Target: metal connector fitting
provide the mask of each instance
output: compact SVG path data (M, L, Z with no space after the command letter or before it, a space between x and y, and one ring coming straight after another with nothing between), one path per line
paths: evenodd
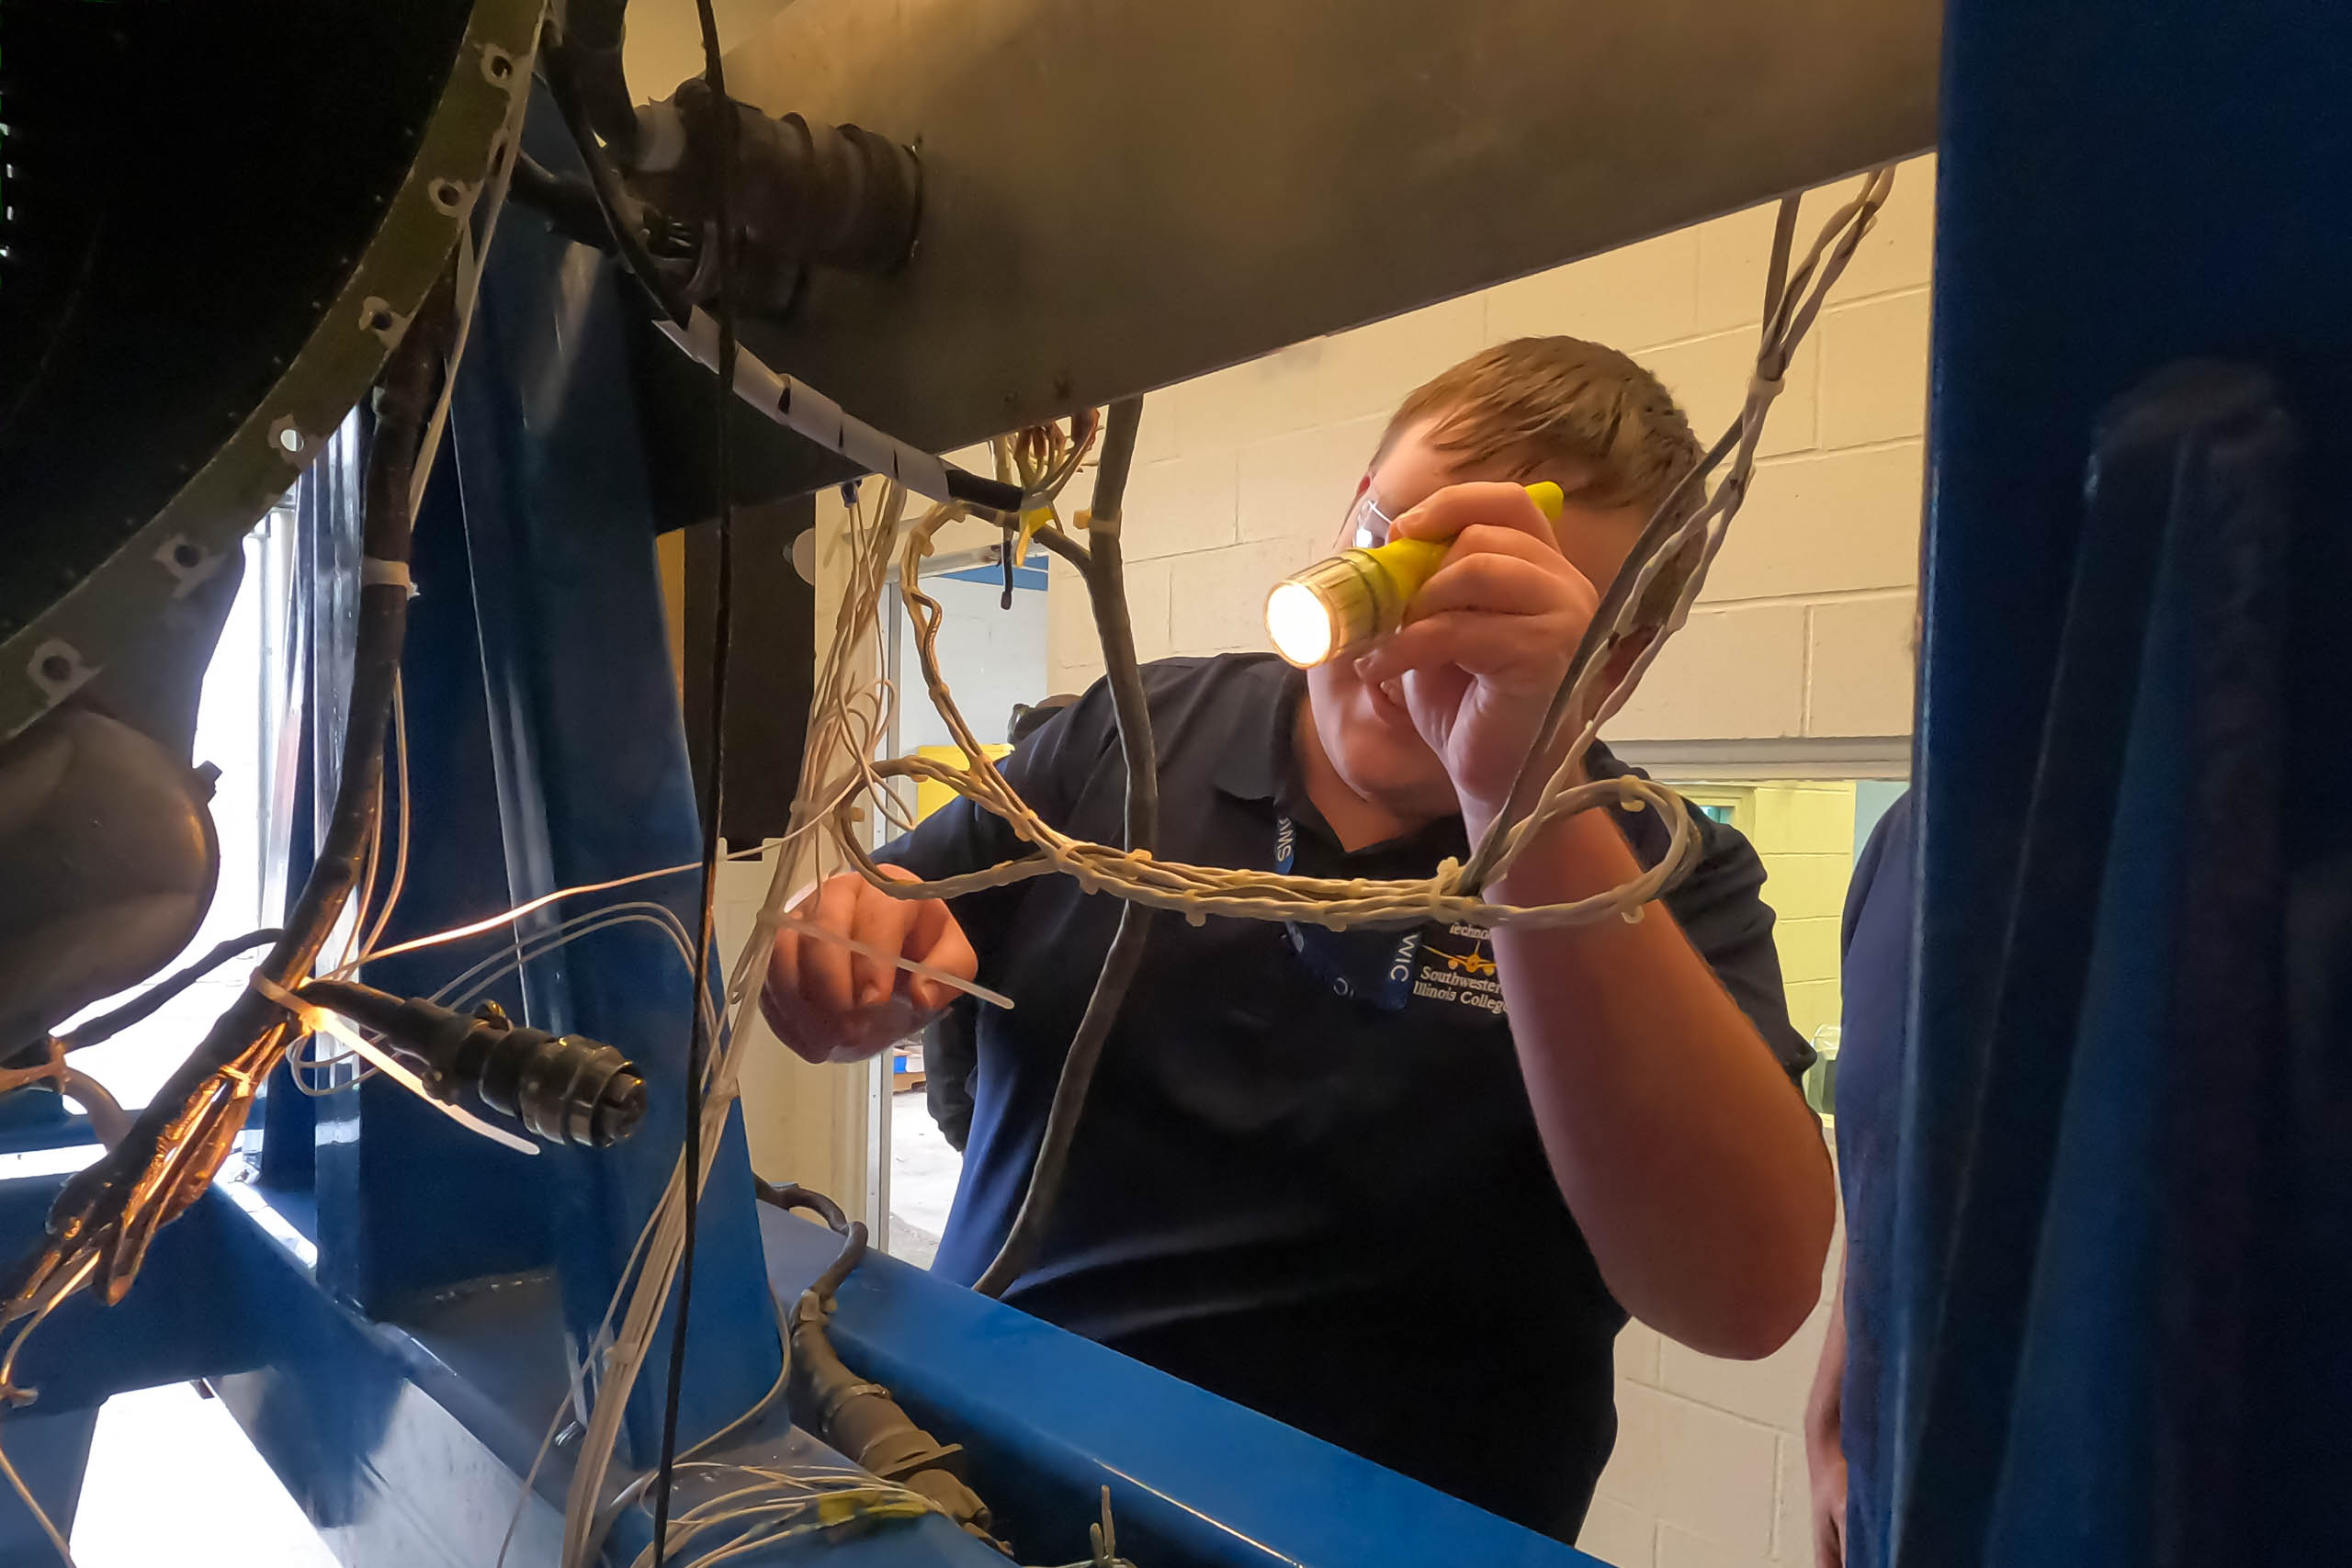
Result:
M303 999L339 1012L424 1060L427 1090L454 1103L468 1094L484 1107L519 1121L531 1134L550 1144L606 1148L632 1134L646 1110L646 1085L628 1059L614 1047L577 1035L560 1036L513 1022L493 1001L469 1016L422 999L405 1000L356 983L322 980L300 987Z

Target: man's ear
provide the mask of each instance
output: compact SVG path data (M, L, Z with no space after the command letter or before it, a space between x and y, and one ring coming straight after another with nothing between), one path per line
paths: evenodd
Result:
M1617 508L1604 513L1580 507L1572 500L1555 529L1563 555L1589 579L1596 590L1605 592L1623 569L1648 522L1646 513L1635 508Z

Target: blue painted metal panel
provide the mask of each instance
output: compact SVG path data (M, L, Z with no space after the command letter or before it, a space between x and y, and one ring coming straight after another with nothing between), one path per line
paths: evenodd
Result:
M98 1411L87 1409L43 1414L22 1414L0 1419L0 1442L20 1479L53 1526L70 1538ZM38 1521L13 1487L0 1486L0 1564L55 1562L55 1551Z
M2352 553L2325 481L2352 456L2352 105L2341 89L2352 11L2294 0L1953 1L1947 16L1919 767L1923 913L1899 1199L1893 1375L1895 1494L1852 1502L1894 1536L1896 1563L2312 1562L2352 1559L2340 1511L2341 1412L2352 1395L2352 1341L2301 1303L2343 1297L2352 1259L2342 1150L2352 1098L2352 1028L2343 985L2292 977L2342 972L2352 956L2352 832L2340 811L2299 812L2272 897L2239 895L2233 987L2182 972L2213 931L2195 872L2229 841L2256 849L2283 822L2282 777L2312 780L2324 797L2352 761L2339 685L2352 660ZM2225 521L2259 541L2274 521L2182 468L2163 485L2085 482L2101 412L2163 365L2221 356L2267 368L2311 445L2281 502L2301 524L2290 551L2297 593L2196 546ZM2246 630L2294 649L2265 673L2221 682L2214 650ZM2245 1003L2237 1023L2215 1025L2218 996Z
M370 1318L334 1296L316 1277L300 1215L280 1212L254 1188L232 1185L210 1193L158 1237L138 1288L119 1307L101 1308L85 1296L62 1308L27 1348L22 1371L41 1396L30 1409L0 1415L0 1441L48 1499L63 1506L81 1472L74 1444L86 1442L86 1420L111 1393L206 1376L339 1558L353 1568L488 1568L516 1514L520 1478L570 1389L560 1292L545 1273L480 1281L413 1303L398 1323ZM1003 1561L940 1519L881 1526L828 1543L807 1543L740 1559L748 1564L805 1561L818 1552L842 1568L977 1567ZM555 1561L571 1456L559 1447L521 1512L508 1562L535 1568ZM838 1467L843 1461L806 1438L779 1430L737 1439L713 1457L769 1463L783 1456ZM59 1179L0 1181L0 1235L20 1235L45 1213ZM0 1563L47 1563L50 1551L0 1507ZM650 1529L641 1511L616 1529L615 1546L626 1560ZM217 1540L234 1537L232 1513L190 1518L187 1528Z
M1121 1552L1153 1568L1269 1568L1286 1563L1329 1568L1422 1568L1440 1563L1561 1568L1594 1561L1568 1547L890 1258L868 1254L841 1291L831 1335L846 1363L885 1385L917 1421L944 1439L967 1445L974 1484L1026 1561L1084 1560L1100 1486L1110 1485ZM830 1232L778 1211L761 1214L773 1282L789 1301L832 1259L839 1243Z
M285 1300L248 1225L236 1223L223 1202L208 1197L157 1235L138 1288L120 1303L106 1308L86 1292L62 1304L28 1342L16 1373L20 1384L39 1392L28 1414L44 1414L96 1406L110 1394L256 1365L266 1356L269 1313ZM63 1178L55 1176L0 1182L0 1235L17 1247L39 1232ZM6 1442L12 1415L0 1412L0 1442Z
M519 1479L568 1388L560 1292L546 1273L476 1282L413 1303L397 1321L372 1320L334 1298L312 1275L302 1215L278 1210L250 1187L214 1192L160 1236L140 1289L117 1309L80 1302L62 1309L26 1354L46 1414L91 1409L111 1393L205 1375L341 1558L356 1568L485 1568L513 1517ZM836 1337L854 1367L890 1381L911 1412L944 1437L970 1444L974 1479L1031 1561L1080 1558L1099 1485L1112 1485L1124 1550L1153 1568L1305 1563L1362 1568L1460 1562L1497 1567L1589 1562L1581 1554L1006 1308L876 1254L843 1290ZM822 1560L848 1568L1001 1562L986 1548L937 1519L746 1557L750 1563ZM508 1561L540 1565L553 1559L570 1452L559 1447L542 1472ZM794 1291L831 1258L831 1235L779 1214L768 1218L768 1255L778 1287ZM0 1184L0 1234L13 1234L46 1210L55 1179ZM752 1464L807 1445L777 1429L732 1441L716 1457ZM620 1525L612 1546L625 1561L649 1528L641 1512ZM16 1444L23 1425L0 1416L0 1440ZM191 1528L234 1529L229 1518Z
M337 1293L378 1312L468 1280L515 1273L548 1265L554 1178L539 1174L544 1159L508 1151L464 1131L395 1085L375 1079L309 1105L315 1106L315 1177L321 1277ZM447 444L415 532L412 568L420 592L411 605L403 678L408 723L411 842L405 888L386 935L393 942L475 920L511 903L504 869L464 513L459 503L454 449ZM468 942L391 958L367 966L367 983L402 996L429 994L478 959L513 945L500 931ZM519 1012L521 989L510 981L489 995ZM300 1122L269 1124L270 1136L301 1136ZM285 1084L281 1098L302 1100Z
M629 389L628 318L608 263L526 222L510 225L492 256L452 414L508 896L516 902L551 891L698 860L700 841L655 558L644 458ZM523 980L525 1015L538 1028L587 1034L622 1048L648 1076L649 1112L635 1138L611 1152L548 1151L532 1165L553 1196L559 1268L571 1334L584 1344L602 1319L619 1271L675 1160L682 1135L691 984L673 947L658 931L636 925L602 932L532 964ZM747 1150L739 1115L730 1119L703 1203L694 1335L681 1426L684 1442L725 1425L772 1382L779 1362L770 1304L759 1269ZM649 1462L656 1449L667 1330L631 1403L625 1452ZM689 874L626 889L617 897L660 899L695 930L698 879ZM535 118L528 142L552 166L571 164L560 132ZM525 924L526 935L592 905L552 909Z
M0 1155L86 1145L96 1141L86 1118L69 1111L62 1098L45 1092L19 1092L0 1099Z

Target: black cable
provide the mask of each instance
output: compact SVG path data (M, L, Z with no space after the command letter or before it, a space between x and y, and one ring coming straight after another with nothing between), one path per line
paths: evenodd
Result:
M1047 530L1037 537L1078 562L1085 578L1106 666L1125 766L1125 848L1150 851L1156 843L1159 805L1156 751L1130 618L1126 613L1118 519L1139 424L1142 399L1116 401L1111 411L1092 500L1094 524L1084 549ZM1023 1201L997 1255L972 1288L985 1295L999 1296L1033 1263L1059 1194L1070 1149L1101 1053L1141 962L1152 910L1123 901L1113 942L1065 1058Z
M815 1214L845 1241L834 1259L808 1288L821 1299L830 1301L868 1249L869 1236L864 1223L850 1221L839 1204L828 1196L794 1183L771 1184L754 1178L754 1194L759 1201L787 1211L797 1210Z
M396 680L407 626L408 592L404 583L389 579L362 584L337 791L326 834L280 936L256 973L282 986L307 974L356 886L375 820ZM279 1004L251 987L242 992L156 1093L113 1151L67 1181L51 1208L51 1242L27 1262L34 1274L56 1258L63 1237L87 1237L119 1225L146 1178L187 1107L215 1076L290 1020ZM364 479L363 557L403 569L408 561L413 520L409 504L412 475L437 370L447 350L453 307L453 276L446 272L419 310L379 378ZM102 1292L136 1270L165 1212L140 1237L122 1237L106 1249L93 1285ZM167 1194L151 1190L145 1201L161 1204Z
M555 231L566 239L601 250L609 250L613 243L603 208L588 180L557 175L526 153L516 154L509 192L511 199L541 214Z
M584 166L616 254L653 310L681 327L690 322L693 309L682 288L662 274L628 214L638 208L596 140L571 62L560 48L542 51L547 83Z
M837 1201L823 1194L794 1183L771 1184L754 1176L754 1193L758 1201L789 1211L796 1210L815 1213L835 1233L845 1235L850 1222Z
M68 1053L99 1043L153 1015L163 1005L233 958L263 943L280 941L286 933L279 928L264 928L220 942L198 960L158 982L124 1005L100 1016L59 1037L59 1043Z
M715 141L717 185L713 197L718 292L718 359L714 387L714 464L718 506L709 725L702 818L702 880L686 1076L684 1147L684 1211L677 1306L670 1353L655 1492L652 1568L664 1568L697 1241L706 1066L710 1043L699 995L712 948L724 790L727 678L731 629L733 510L730 432L737 351L736 240L732 201L740 119L726 92L718 34L711 0L696 0L710 101L707 130Z
M570 0L564 10L563 46L572 58L588 120L624 166L636 163L639 125L624 67L626 0Z

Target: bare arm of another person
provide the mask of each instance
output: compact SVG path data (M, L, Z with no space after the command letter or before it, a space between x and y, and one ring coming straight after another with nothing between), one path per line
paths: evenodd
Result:
M1838 1285L1832 1296L1826 1334L1805 1414L1805 1440L1814 1522L1815 1568L1843 1568L1849 1467L1844 1454L1842 1398L1847 1351L1843 1270Z

